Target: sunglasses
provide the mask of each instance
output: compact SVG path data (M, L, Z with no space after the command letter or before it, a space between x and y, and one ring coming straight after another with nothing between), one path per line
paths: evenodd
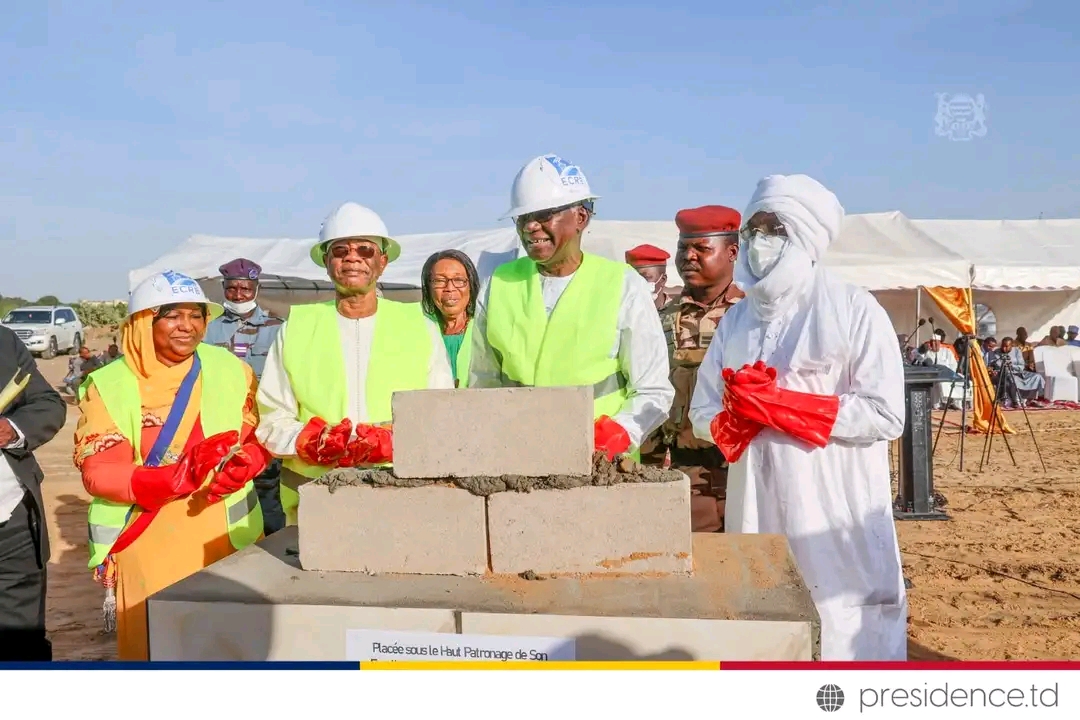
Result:
M534 221L542 225L544 225L551 221L554 217L566 211L576 207L585 207L590 214L593 212L593 205L592 201L586 201L555 208L542 210L518 216L513 219L518 229L525 227Z
M361 259L371 259L382 252L377 247L371 244L365 244L349 245L339 244L331 247L326 253L331 257L338 260L343 260L349 257L350 254L354 253Z

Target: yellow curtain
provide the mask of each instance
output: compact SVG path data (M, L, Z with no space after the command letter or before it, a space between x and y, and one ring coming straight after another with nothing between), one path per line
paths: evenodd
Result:
M980 348L976 342L968 342L969 368L973 388L972 429L984 434L989 431L995 391ZM963 334L974 336L976 331L976 318L970 288L924 287L924 289L955 327ZM1008 425L999 405L995 425L995 432L1005 434L1013 434L1014 430Z

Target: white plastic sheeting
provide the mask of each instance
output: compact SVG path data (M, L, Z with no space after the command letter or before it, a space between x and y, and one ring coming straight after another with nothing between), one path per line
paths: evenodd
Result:
M972 288L989 290L1067 290L1080 288L1080 219L1058 220L910 220L912 225L952 252L961 256L973 265Z

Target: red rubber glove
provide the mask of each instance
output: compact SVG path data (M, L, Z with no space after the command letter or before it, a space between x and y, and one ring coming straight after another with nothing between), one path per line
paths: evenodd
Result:
M714 442L729 463L737 462L749 446L754 437L761 431L763 425L738 416L729 409L733 392L731 385L768 387L775 386L775 370L765 368L763 363L758 363L752 368L746 366L738 372L730 368L725 368L722 373L725 384L723 403L725 409L716 415L710 425L710 431Z
M344 456L348 442L352 432L352 422L346 417L338 425L330 427L323 419L316 417L308 421L297 437L296 446L297 454L301 460L310 465L333 466Z
M356 437L349 442L345 455L338 463L338 467L353 467L386 463L392 461L393 454L392 447L392 425L378 425L358 424L355 429Z
M770 427L816 447L825 447L835 423L840 401L837 396L805 393L777 388L775 382L775 369L767 367L760 361L752 367L744 366L725 387L724 406L735 417Z
M194 472L194 464L190 455L184 454L176 464L156 467L138 466L131 476L131 487L135 504L147 511L154 511L174 500L187 496L197 491L203 482Z
M725 409L715 416L710 425L712 439L728 463L734 463L739 460L754 438L762 429L762 425L734 416Z
M207 499L209 504L217 503L226 496L239 491L249 482L262 473L269 465L273 459L269 452L257 442L250 442L245 444L230 458L225 462L221 470L215 474L210 483Z
M598 418L594 424L594 451L603 451L609 461L613 461L617 455L625 453L631 446L630 438L626 430L608 416L604 415Z
M239 431L228 431L223 433L216 434L197 443L189 452L192 459L192 466L193 476L201 483L207 479L217 466L239 442Z

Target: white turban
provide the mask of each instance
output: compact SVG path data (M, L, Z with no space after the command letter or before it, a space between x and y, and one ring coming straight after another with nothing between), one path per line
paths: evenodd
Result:
M836 196L817 181L805 175L770 175L760 180L743 217L748 220L759 211L775 213L787 231L788 239L806 253L815 264L820 262L828 246L839 235L844 217L844 210Z

